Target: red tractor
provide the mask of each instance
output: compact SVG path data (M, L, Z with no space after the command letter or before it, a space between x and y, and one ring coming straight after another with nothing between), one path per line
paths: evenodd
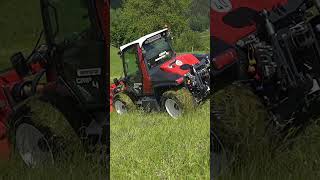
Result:
M106 99L107 92L104 87L107 87L107 62L109 49L108 44L109 30L108 26L109 20L109 2L105 0L70 0L66 1L42 0L40 2L44 29L40 36L36 46L30 55L26 59L20 51L11 57L12 68L1 73L0 78L0 155L2 159L9 159L12 152L16 152L27 165L32 166L53 162L62 154L70 142L70 138L63 134L59 134L58 130L63 128L58 125L65 123L69 124L76 137L74 138L87 144L87 142L96 144L106 140L107 135L103 133L107 131L106 112L107 108ZM51 105L54 109L62 114L65 119L52 117L50 121L43 121L39 119L34 119L30 104L36 101L44 102ZM46 44L39 46L42 34L44 34Z
M201 103L208 97L210 90L210 68L209 55L203 55L187 54L177 55L174 51L171 44L171 38L167 28L147 35L135 41L120 47L120 54L123 64L124 73L125 77L119 80L116 78L111 86L111 99L110 104L118 114L122 114L131 110L137 106L146 111L156 111L165 110L171 117L176 118L180 117L184 111L188 108Z

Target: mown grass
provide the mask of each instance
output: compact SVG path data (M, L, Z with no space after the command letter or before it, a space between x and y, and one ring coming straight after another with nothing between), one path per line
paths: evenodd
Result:
M179 119L175 120L170 117L166 113L162 112L147 113L142 111L137 110L126 115L120 116L113 112L110 119L111 134L110 137L111 141L110 168L110 175L112 179L209 179L210 171L209 159L210 155L209 148L210 140L209 136L210 120L209 103L207 103L188 113ZM116 53L118 50L112 46L110 50L111 54L111 78L122 76L122 64Z

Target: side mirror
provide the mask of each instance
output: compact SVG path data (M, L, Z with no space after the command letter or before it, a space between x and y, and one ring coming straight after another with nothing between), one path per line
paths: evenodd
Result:
M57 35L59 31L59 27L57 9L51 4L52 2L52 0L42 0L40 1L41 5L41 9L43 20L45 32L49 34L50 41L54 41L55 36Z
M118 55L121 56L122 56L122 52L120 51L118 51Z

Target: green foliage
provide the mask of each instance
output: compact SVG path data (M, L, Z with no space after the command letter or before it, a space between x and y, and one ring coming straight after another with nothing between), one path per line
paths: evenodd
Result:
M190 10L191 12L189 15L190 20L189 21L190 28L194 31L200 31L198 32L204 31L208 29L210 25L210 13L209 15L210 9L210 0L193 0L192 3Z
M210 22L208 17L204 16L195 15L195 16L190 17L190 23L189 21L190 27L192 30L200 32L208 29L209 27L209 22Z
M200 33L189 30L180 34L180 36L173 41L174 43L174 47L175 51L180 52L184 52L201 51L206 50L206 49L208 46L209 45L204 42L206 42L201 36L203 35Z

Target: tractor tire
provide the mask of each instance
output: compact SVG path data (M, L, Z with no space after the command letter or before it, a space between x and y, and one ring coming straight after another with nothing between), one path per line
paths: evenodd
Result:
M171 90L164 93L163 94L160 101L161 101L161 108L171 116L172 118L177 119L183 115L187 112L190 112L194 110L196 105L193 98L191 93L185 88L184 88L177 90L178 91Z
M71 101L64 97L54 94L48 94L40 97L33 97L16 112L10 123L10 135L12 143L14 146L14 152L19 155L25 164L30 167L51 165L59 161L68 161L72 156L75 151L80 152L84 150L82 146L81 140L77 131L80 126L80 119L86 117L84 114L76 110ZM71 115L73 118L69 119ZM82 115L84 117L78 117Z
M127 94L123 93L120 93L116 95L113 101L113 107L115 110L119 115L127 114L127 113L131 112L136 109L136 106L133 101Z
M267 125L266 117L266 113L262 104L258 101L258 97L247 88L237 85L226 87L226 88L215 94L211 100L211 158L215 161L211 161L211 171L217 175L221 175L230 168L235 163L243 157L247 157L250 152L254 151L258 144L263 144Z

